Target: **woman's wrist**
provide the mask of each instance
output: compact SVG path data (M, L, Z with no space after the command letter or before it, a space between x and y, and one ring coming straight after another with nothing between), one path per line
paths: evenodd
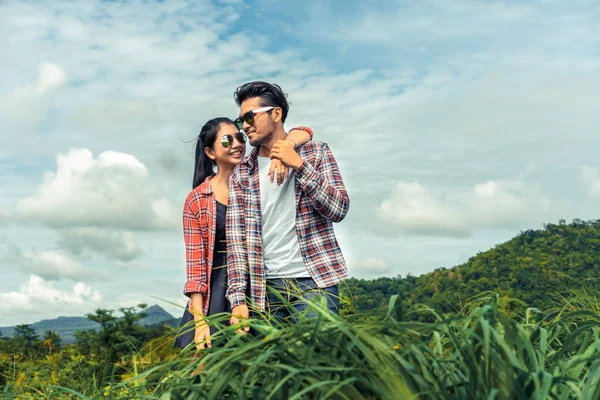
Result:
M203 328L207 325L206 320L205 320L203 315L202 315L198 317L195 316L194 319L195 328L198 329Z
M297 143L292 139L288 137L284 140L291 142L293 144L293 148L296 149L297 147Z
M189 310L192 312L193 316L193 318L195 321L199 321L204 320L205 316L204 316L202 311L200 310L195 311Z

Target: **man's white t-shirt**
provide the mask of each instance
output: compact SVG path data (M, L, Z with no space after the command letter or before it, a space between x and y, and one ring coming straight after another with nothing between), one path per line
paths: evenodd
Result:
M280 187L275 181L271 184L268 172L272 160L267 157L258 157L262 222L262 236L263 258L267 279L282 278L306 278L310 276L302 257L296 232L295 179L293 169L286 180Z

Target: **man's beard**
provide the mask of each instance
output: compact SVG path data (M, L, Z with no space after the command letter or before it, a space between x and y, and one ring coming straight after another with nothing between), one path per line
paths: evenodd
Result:
M249 143L254 147L260 147L264 145L268 140L268 137L263 137L259 138L255 138L254 140L249 139Z
M256 139L252 140L249 138L249 143L254 147L260 147L264 145L270 141L272 137L275 130L275 124L271 121L269 121L268 125L265 130L266 132L264 136L255 138Z

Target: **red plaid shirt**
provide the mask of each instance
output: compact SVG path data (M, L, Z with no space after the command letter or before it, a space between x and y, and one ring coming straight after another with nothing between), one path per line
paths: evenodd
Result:
M328 145L322 142L312 141L297 148L298 154L305 160L295 173L296 209L296 231L303 259L309 273L319 287L328 287L336 284L348 275L346 264L334 233L332 222L342 221L349 208L349 198L344 186L336 161ZM233 307L244 303L247 294L257 308L261 309L265 308L266 278L262 255L262 224L259 175L257 158L258 150L257 148L233 171L230 181L227 220L228 280L227 297ZM250 292L247 293L248 276L250 285Z
M207 315L209 306L210 292L210 281L212 266L216 227L216 200L210 182L212 176L206 179L203 183L190 192L184 204L183 217L183 227L186 252L186 281L184 287L184 293L187 297L192 293L201 293L203 314Z

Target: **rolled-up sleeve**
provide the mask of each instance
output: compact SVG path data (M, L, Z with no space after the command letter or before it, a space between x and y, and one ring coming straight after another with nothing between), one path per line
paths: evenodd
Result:
M192 293L197 293L206 294L208 290L208 276L205 255L204 241L200 227L200 223L194 208L196 208L193 198L188 198L185 203L183 213L183 228L186 253L186 279L183 292L187 297Z

